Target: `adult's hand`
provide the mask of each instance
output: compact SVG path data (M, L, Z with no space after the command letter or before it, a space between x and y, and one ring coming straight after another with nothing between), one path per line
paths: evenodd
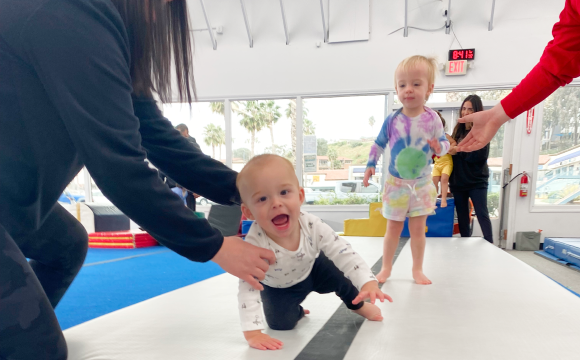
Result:
M455 145L453 146L451 146L448 152L449 155L456 155L457 153L457 146Z
M224 237L224 241L222 246L212 260L218 264L223 269L227 272L249 283L254 289L262 291L263 287L258 281L265 279L265 274L269 267L269 264L274 264L276 260L275 254L270 250L264 249L250 244L237 237Z
M483 111L474 113L459 119L458 122L463 123L468 123L472 121L473 125L468 135L458 144L457 151L464 152L469 152L481 149L488 144L503 124L511 119L509 117L505 112L500 102L490 110Z

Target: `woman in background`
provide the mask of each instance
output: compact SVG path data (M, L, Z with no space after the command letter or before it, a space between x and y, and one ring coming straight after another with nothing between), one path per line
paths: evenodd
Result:
M489 177L489 170L487 165L487 161L489 153L489 143L480 150L468 153L458 152L454 149L449 152L453 155L453 171L450 177L450 187L453 194L458 218L458 222L460 233L462 237L471 237L469 199L472 201L478 221L482 230L484 237L488 242L493 243L493 236L491 223L487 206L487 196ZM459 116L463 117L473 113L483 111L483 107L481 99L478 95L468 95L462 103ZM473 123L457 123L451 136L461 147L461 143L469 133Z

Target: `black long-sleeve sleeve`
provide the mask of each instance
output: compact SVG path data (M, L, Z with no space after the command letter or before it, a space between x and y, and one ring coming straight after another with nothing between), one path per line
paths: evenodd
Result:
M27 160L0 180L1 190L7 189L6 185L16 183L27 192L27 198L3 198L0 221L18 226L18 221L9 219L11 209L26 216L41 218L74 174L84 164L103 193L122 211L167 247L194 261L207 261L215 255L223 243L223 236L204 219L198 219L160 179L156 171L147 166L146 157L180 184L221 203L236 202L235 180L237 173L197 151L163 118L152 99L132 98L129 43L123 22L112 3L106 1L22 0L2 2L0 9L9 12L0 16L0 44L9 44L0 48L0 65L8 63L12 72L0 72L0 78L8 79L8 83L0 87L20 101L34 104L34 109L10 107L10 113L0 113L2 121L8 119L23 126L4 136L22 138L21 148L11 150ZM35 178L20 176L24 167L36 173ZM0 165L9 164L10 159L0 156Z

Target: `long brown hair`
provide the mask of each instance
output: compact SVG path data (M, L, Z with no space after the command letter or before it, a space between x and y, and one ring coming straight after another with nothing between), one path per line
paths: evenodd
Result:
M457 123L455 127L451 136L454 140L458 143L468 135L469 131L466 127L465 123ZM481 98L478 95L474 94L466 97L462 103L460 110L460 116L461 114L461 110L464 104L468 101L472 103L474 113L477 112L483 111L483 106Z
M175 0L168 2L164 0L111 0L119 12L125 24L129 38L131 49L131 74L134 92L140 95L148 95L155 91L162 102L169 102L172 98L171 78L172 74L172 60L175 67L175 73L177 80L177 88L180 101L191 103L197 97L196 92L192 66L192 55L193 45L191 41L189 22L186 0Z

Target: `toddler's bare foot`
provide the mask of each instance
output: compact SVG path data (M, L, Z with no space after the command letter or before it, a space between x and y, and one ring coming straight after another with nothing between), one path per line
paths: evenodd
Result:
M376 277L379 283L383 283L390 277L392 268L386 269L387 268L382 268L380 272L376 275Z
M413 271L413 277L415 281L417 284L426 285L432 284L431 280L428 279L422 271Z
M382 321L383 319L380 308L379 309L376 305L366 302L364 302L362 307L360 309L356 310L351 310L354 312L371 321Z
M447 207L447 203L446 199L442 199L441 202L441 203L440 207L443 208Z

